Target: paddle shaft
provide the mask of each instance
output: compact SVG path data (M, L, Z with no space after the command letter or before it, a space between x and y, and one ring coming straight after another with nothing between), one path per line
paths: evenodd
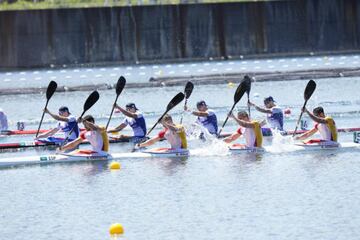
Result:
M220 134L222 131L222 130L227 122L229 118L229 116L232 112L237 102L235 102L232 107L227 116L218 134L219 136Z
M171 109L167 110L164 112L164 113L158 120L155 124L149 131L146 135L147 137L152 131L162 119L169 111Z
M115 102L114 102L110 116L106 126L106 131L108 127L112 117L115 107L115 105L117 101L120 94L119 93L116 97Z
M42 115L38 128L36 135L37 138L38 135L40 130L43 120L45 113L45 111L43 111ZM47 99L45 106L45 110L47 108L49 101L49 99Z
M293 135L293 138L295 136L297 129L303 114L303 111L301 111L300 115L297 122ZM306 105L308 100L305 100L304 104L302 109L305 108Z
M182 113L180 121L180 124L182 124L183 117L183 113ZM187 105L187 99L186 97L184 106L186 107Z

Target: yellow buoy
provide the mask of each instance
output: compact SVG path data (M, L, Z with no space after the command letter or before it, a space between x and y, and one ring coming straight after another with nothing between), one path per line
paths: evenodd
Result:
M115 223L111 225L109 229L110 236L111 235L119 235L124 233L124 231L123 226L119 223Z
M234 83L233 82L229 82L228 85L228 87L231 87L229 88L234 87Z
M109 168L112 170L117 170L121 168L121 166L119 162L117 162L113 161L112 163L111 161Z

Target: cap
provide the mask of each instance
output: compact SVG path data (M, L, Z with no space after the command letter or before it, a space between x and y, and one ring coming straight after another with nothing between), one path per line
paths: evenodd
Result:
M68 107L64 106L63 106L59 108L59 112L66 112L70 113Z
M197 107L203 106L207 106L206 102L204 100L200 100L202 101L197 102Z
M275 102L272 96L268 96L270 97L266 97L264 100L264 103L273 102Z
M133 109L138 110L135 104L133 103L128 103L127 105L126 103L126 108L135 108Z

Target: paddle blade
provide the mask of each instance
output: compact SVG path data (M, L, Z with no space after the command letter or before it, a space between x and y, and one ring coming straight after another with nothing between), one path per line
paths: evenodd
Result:
M169 111L170 110L182 101L185 97L184 93L180 92L169 102L169 104L167 106L166 111Z
M48 86L46 93L46 97L48 101L52 96L56 90L57 88L57 83L55 81L51 81Z
M249 95L251 88L251 77L250 77L247 75L245 75L243 80L244 82L244 84L246 88L246 92L248 96L249 96Z
M85 112L89 109L98 101L99 97L99 93L97 91L93 91L89 96L87 99L84 104L83 111Z
M245 81L243 80L239 85L234 95L234 103L240 102L239 101L247 90L248 90L248 85L247 81Z
M116 86L116 94L119 95L120 95L125 86L126 82L126 80L122 75L118 80Z
M316 88L316 83L312 80L310 80L307 85L304 92L304 97L305 101L309 100Z
M186 84L184 92L185 93L185 97L187 100L190 96L193 90L194 86L192 82L188 81Z

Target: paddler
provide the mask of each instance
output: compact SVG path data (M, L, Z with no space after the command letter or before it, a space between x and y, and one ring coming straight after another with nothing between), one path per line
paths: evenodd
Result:
M72 131L71 135L69 136L68 141L72 141L79 137L79 132L80 132L77 121L76 117L71 114L67 106L63 106L58 109L58 114L55 114L49 111L50 110L46 108L45 107L44 112L48 114L53 118L58 121L58 123L57 127L52 129L48 131L43 134L37 135L39 136L35 139L41 139L46 138L48 138L40 141L50 142L54 142L58 143L63 141L64 139L68 137L68 134ZM50 137L54 135L59 131L64 132L64 136L60 137Z
M150 139L143 143L138 144L138 147L146 147L152 145L157 142L164 138L168 141L170 145L172 150L188 149L187 148L187 142L185 130L183 126L174 123L171 116L167 114L162 118L161 123L163 125L164 129L161 131L154 137Z
M214 111L208 108L208 106L204 100L202 100L196 103L197 110L193 111L190 110L185 104L184 109L184 110L189 112L194 115L198 117L196 122L204 127L209 133L213 135L217 135L218 129L217 117Z
M86 131L81 132L80 136L76 139L74 141L70 142L59 149L59 150L63 151L75 149L79 144L86 140L91 144L92 148L92 150L74 150L77 152L85 153L90 154L94 153L106 155L108 154L109 146L109 142L106 131L104 127L101 127L95 124L95 120L94 119L91 115L88 115L83 118L78 120L78 122L82 122L84 126Z
M281 108L277 106L272 96L271 96L264 98L264 107L261 107L249 101L248 104L250 106L254 106L257 111L268 114L267 115L267 121L270 126L271 130L277 130L281 132L284 131L283 125L284 123L284 116L283 112Z
M0 108L0 131L4 131L8 130L8 122L7 117L4 111Z
M308 138L314 134L315 134L318 130L322 138L318 139L312 139L304 143L312 144L310 143L327 142L337 142L337 129L335 123L335 122L332 117L328 116L325 115L323 107L320 106L313 109L313 113L311 113L305 106L302 110L302 112L306 112L309 116L315 123L314 128L306 132L302 135L298 137L294 138L297 140L304 140Z
M125 109L116 104L115 103L115 108L125 115L125 117L123 121L120 125L115 128L108 131L108 133L115 133L120 131L124 129L128 125L132 128L133 132L132 136L125 135L121 135L116 138L123 139L128 139L133 142L137 143L143 140L146 134L146 123L143 115L138 109L134 103L127 103Z
M229 116L229 117L234 119L240 126L237 131L228 137L224 139L224 142L229 143L230 143L238 139L242 134L245 138L246 144L242 146L249 148L258 147L262 147L262 141L263 137L261 129L261 125L265 125L265 121L261 122L255 121L251 121L246 111L239 111L236 118L233 114L232 112Z

